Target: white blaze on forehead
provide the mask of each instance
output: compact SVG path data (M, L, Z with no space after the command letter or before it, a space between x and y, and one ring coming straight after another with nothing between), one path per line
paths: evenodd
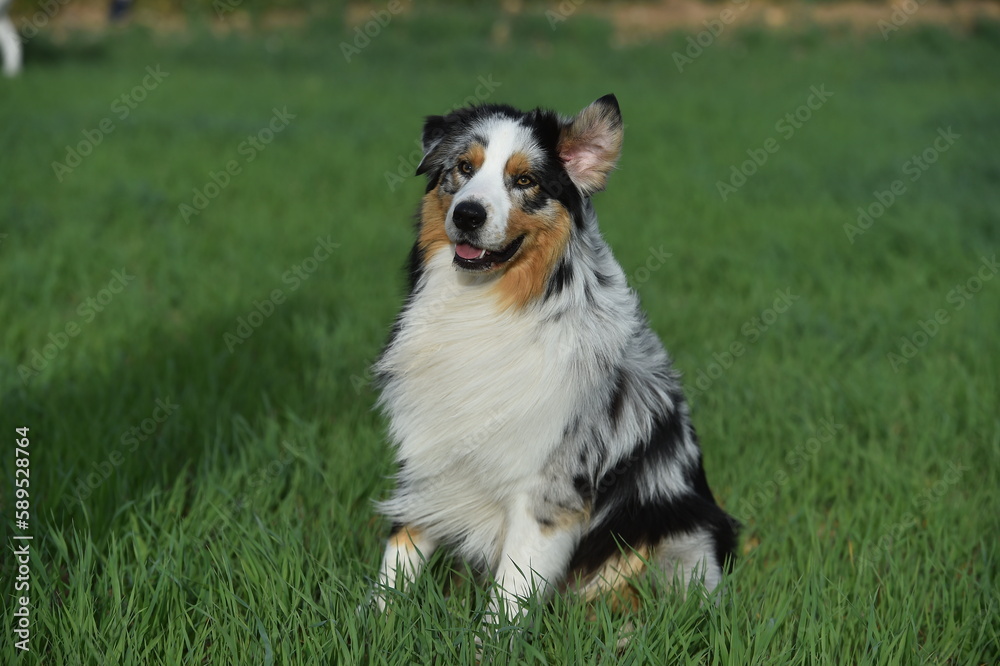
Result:
M488 172L492 176L503 177L504 169L509 159L517 152L529 153L537 148L530 129L515 121L508 119L489 119L479 124L476 129L478 134L486 138L487 142L484 163L480 172Z
M484 205L488 212L487 221L479 235L481 242L496 249L505 244L507 220L511 209L510 196L505 183L505 167L510 158L517 152L529 153L535 151L537 147L530 129L513 120L505 118L491 118L478 123L473 129L473 133L486 139L484 162L470 180L455 195L449 213L449 223L456 204L472 199Z

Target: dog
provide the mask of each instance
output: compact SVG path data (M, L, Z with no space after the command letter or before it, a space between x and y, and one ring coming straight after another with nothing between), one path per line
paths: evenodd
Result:
M9 15L10 0L0 0L0 51L3 57L3 72L6 77L16 77L21 71L22 59L22 46L20 36Z
M609 595L614 603L637 607L635 580L653 571L668 585L716 587L734 555L738 525L716 502L707 482L700 449L678 376L599 230L591 196L603 188L620 155L624 126L616 97L607 94L570 119L540 108L526 113L506 105L485 104L427 118L422 133L423 156L416 173L428 178L408 263L409 293L373 370L399 467L394 492L377 507L393 524L379 572L378 608L384 610L392 588L404 591L436 549L445 547L493 579L488 618L513 621L526 614L527 600L564 591L589 599Z

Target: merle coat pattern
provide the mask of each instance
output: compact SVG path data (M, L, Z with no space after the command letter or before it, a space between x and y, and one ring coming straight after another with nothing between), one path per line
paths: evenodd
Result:
M543 109L523 112L504 105L482 105L427 119L423 134L424 158L417 171L428 178L409 262L410 292L375 369L399 467L396 489L379 508L394 524L379 573L382 585L405 588L437 547L448 547L495 579L492 610L514 619L528 597L565 589L588 599L611 591L628 603L629 579L654 572L666 582L701 582L709 591L717 585L735 546L736 524L716 503L706 480L701 453L678 376L598 228L591 196L603 188L620 155L623 127L617 99L608 94L569 119Z

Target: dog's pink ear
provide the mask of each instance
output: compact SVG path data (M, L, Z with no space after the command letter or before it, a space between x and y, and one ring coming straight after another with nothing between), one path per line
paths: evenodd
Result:
M623 137L623 124L617 99L612 93L597 100L585 108L568 124L563 126L558 143L557 150L571 179L586 196L604 188L610 171L614 168L620 155Z

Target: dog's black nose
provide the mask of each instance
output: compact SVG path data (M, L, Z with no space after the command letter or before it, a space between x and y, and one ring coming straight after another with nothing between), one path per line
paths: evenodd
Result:
M456 227L463 231L470 232L475 230L482 226L486 221L487 213L486 209L479 203L472 201L463 201L457 205L453 213L453 219Z

